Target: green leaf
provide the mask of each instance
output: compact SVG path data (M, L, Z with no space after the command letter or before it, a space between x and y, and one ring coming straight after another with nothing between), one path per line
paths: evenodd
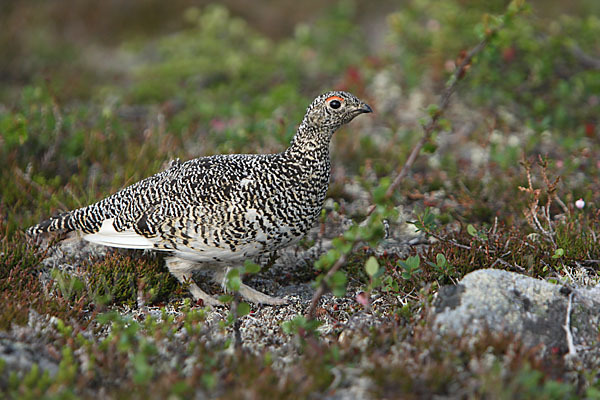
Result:
M346 254L350 253L353 247L353 243L347 242L345 242L339 249L342 253Z
M418 268L420 265L420 257L417 255L415 255L407 258L406 263L410 268L410 269L414 270Z
M409 257L405 261L399 260L398 263L404 271L402 273L402 277L406 280L410 280L413 276L421 271L419 267L420 265L420 257L418 255Z
M449 131L452 129L452 125L450 121L448 119L442 118L438 120L438 125L440 128L441 129L445 131Z
M484 232L480 231L479 231L471 224L470 223L467 227L467 232L472 236L481 240L487 240L488 237L487 236Z
M336 287L339 286L345 286L347 279L345 273L341 271L336 271L331 278L331 282L332 286Z
M447 260L444 255L445 254L439 253L436 256L436 262L438 266L443 268L444 267L447 265Z
M372 194L375 204L382 204L386 199L386 193L388 189L391 184L391 182L390 178L386 177L380 179L378 186L374 189Z
M228 279L227 282L227 288L235 292L239 291L239 289L241 285L241 279L239 276L235 276L233 277Z
M242 282L240 276L240 272L237 268L233 268L227 273L226 278L226 285L228 289L235 292L239 291Z
M339 259L340 255L339 251L336 249L330 249L327 253L323 254L314 264L315 268L322 270L327 270Z
M346 254L350 252L352 248L353 244L352 242L349 242L342 238L338 237L337 237L332 240L332 242L333 246L340 252L344 254Z
M392 278L391 276L387 276L384 281L384 285L383 290L388 292L392 291L396 292L399 290L399 286L397 281Z
M423 151L430 154L434 153L437 148L437 146L436 144L431 142L428 142L423 145Z
M387 189L381 186L379 186L374 189L372 194L375 204L381 204L385 199L385 195L387 191Z
M332 288L332 294L336 297L341 297L345 296L346 292L346 290L345 286L340 286L342 287L336 287Z
M427 113L433 118L439 111L439 106L436 104L430 104L427 108Z
M323 208L321 211L320 219L324 221L326 218L327 214L327 210Z
M338 248L342 246L343 244L343 239L339 237L337 237L332 240L332 245L336 248Z
M317 320L308 320L302 315L298 315L290 320L281 323L281 327L284 333L288 334L294 334L299 332L299 327L307 331L307 332L316 333L317 328L323 323Z
M423 224L428 228L432 230L435 229L435 216L432 212L431 214L431 209L428 207L425 211L424 215L423 216Z
M417 230L427 233L435 231L437 227L436 222L436 216L432 213L430 208L428 206L422 213L414 212L417 216L417 221L408 222L416 226Z
M347 241L352 241L356 240L356 235L357 237L356 230L351 228L344 232L343 235L344 239L349 240Z
M336 271L331 278L331 286L332 292L336 297L340 297L344 296L346 292L346 288L347 278L344 272L340 271Z
M379 265L376 258L372 256L366 261L365 266L365 270L367 273L371 278L377 273L379 269Z
M244 302L240 302L237 306L237 315L238 317L242 317L248 315L250 312L250 307L248 303Z
M467 227L467 231L469 234L470 235L474 237L478 237L478 233L475 227L471 224L470 223Z
M260 265L257 264L249 260L246 260L244 264L244 272L250 274L255 274L259 272L261 268Z
M555 250L555 254L551 257L554 259L557 259L563 257L565 253L564 249L562 248L558 248Z
M236 268L232 268L227 272L226 277L228 279L230 279L234 277L239 277L239 270Z
M233 296L228 294L225 294L218 297L219 301L223 303L229 303L233 300Z
M290 335L294 333L294 326L292 320L288 320L290 321L285 321L281 323L281 327L284 333L288 335Z

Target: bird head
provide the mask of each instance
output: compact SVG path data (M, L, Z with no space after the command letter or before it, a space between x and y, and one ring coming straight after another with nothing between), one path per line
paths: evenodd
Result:
M349 122L359 114L373 112L370 106L350 93L342 91L331 91L318 96L310 105L307 110L304 121L310 127L332 131Z

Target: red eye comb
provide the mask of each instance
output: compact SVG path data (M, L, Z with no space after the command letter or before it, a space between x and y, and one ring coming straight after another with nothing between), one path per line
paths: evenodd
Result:
M340 97L336 95L334 95L329 97L326 99L326 103L327 102L331 101L335 99L340 101L341 102L345 101Z

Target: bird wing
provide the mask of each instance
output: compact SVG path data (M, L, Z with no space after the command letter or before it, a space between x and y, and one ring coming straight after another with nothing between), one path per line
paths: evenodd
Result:
M205 157L182 163L172 163L170 168L124 189L94 205L87 207L91 210L94 207L103 211L95 214L101 217L95 220L95 230L85 234L83 239L100 244L115 247L139 249L158 248L162 250L173 250L176 246L174 242L177 236L181 235L180 229L169 232L164 231L165 226L181 225L181 220L189 217L190 209L204 209L207 204L214 205L230 202L235 189L248 174L250 158L234 155ZM91 217L87 215L82 220Z

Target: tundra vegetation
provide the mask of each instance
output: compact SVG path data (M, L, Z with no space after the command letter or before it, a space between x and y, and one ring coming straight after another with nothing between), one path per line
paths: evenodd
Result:
M310 0L311 13L277 12L288 28L265 29L271 2L257 2L258 13L244 13L241 0L195 7L182 0L167 8L159 0L124 7L110 2L8 2L0 7L0 143L0 392L8 398L146 398L188 398L195 395L228 398L299 398L337 396L385 398L600 398L600 357L567 357L561 349L528 348L515 335L484 332L474 337L438 334L430 323L433 300L440 287L455 284L471 271L486 268L502 269L564 285L591 287L600 284L600 2L586 0L567 5L557 1L408 0L399 5L385 1L371 9L361 2L344 0L325 6ZM227 307L214 311L192 303L188 292L166 270L161 256L123 250L72 252L55 263L58 237L45 244L26 239L23 229L59 212L84 206L164 168L170 160L222 153L278 152L286 148L307 105L316 94L329 89L344 89L369 102L376 114L359 119L337 132L332 143L332 181L319 225L293 251L318 250L305 265L281 267L273 257L229 274ZM239 302L234 292L242 278L304 292L281 310ZM274 328L259 339L250 333L252 320Z

